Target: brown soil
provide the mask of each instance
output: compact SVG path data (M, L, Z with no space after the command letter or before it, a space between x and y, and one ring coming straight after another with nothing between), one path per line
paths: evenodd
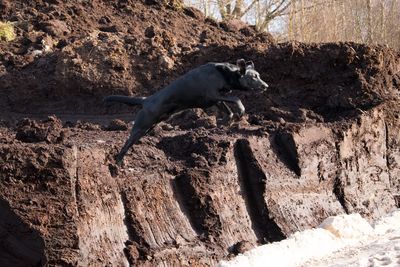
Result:
M17 21L17 41L0 44L0 218L0 266L129 266L165 265L208 266L260 244L279 240L296 231L316 226L329 215L357 212L370 220L400 206L400 110L399 106L400 70L400 53L388 48L349 43L314 44L290 43L276 44L268 34L256 34L253 28L239 23L223 24L205 18L198 10L167 7L155 1L59 1L4 1L0 2L0 19ZM137 109L118 105L104 108L100 99L112 93L148 96L192 68L209 61L235 61L239 58L253 60L262 77L271 86L266 93L236 92L246 107L246 117L230 125L220 122L216 109L187 111L159 125L130 150L122 167L114 165L113 157L127 138L129 125Z

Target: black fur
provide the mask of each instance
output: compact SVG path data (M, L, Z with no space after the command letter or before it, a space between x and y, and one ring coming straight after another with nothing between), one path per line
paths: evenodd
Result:
M266 88L268 85L260 79L254 82L255 86L245 80L253 77L246 76L247 70L246 71L245 61L241 58L236 65L225 63L209 63L198 67L190 71L159 91L148 97L133 97L114 95L105 98L105 102L118 102L130 105L141 105L142 108L137 115L129 137L115 159L119 165L122 161L124 156L132 145L138 142L139 139L154 127L157 123L174 114L185 109L192 108L206 108L216 104L220 108L227 114L229 119L233 119L233 114L227 103L231 103L235 105L238 110L238 117L244 116L245 108L239 98L235 96L227 96L220 94L232 90L250 90L256 87L261 87Z
M246 90L246 89L242 87L239 81L239 80L241 76L240 72L237 66L230 64L226 64L224 65L217 65L216 68L222 75L223 76L228 88L223 88L226 90Z

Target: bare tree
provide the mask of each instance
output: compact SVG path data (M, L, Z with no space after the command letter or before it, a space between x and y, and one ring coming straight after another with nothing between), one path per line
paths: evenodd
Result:
M233 0L235 1L227 0L217 0L217 3L222 20L242 19L242 17L252 9L258 0L245 1L243 0Z
M206 16L209 15L209 11L213 5L217 6L219 13L219 18L226 21L237 19L243 19L245 15L247 20L255 24L257 30L262 31L268 30L268 26L271 21L276 18L283 15L293 0L196 0L187 0L187 3L194 5L203 10ZM247 16L246 15L251 14L251 17Z
M371 44L372 42L373 44L372 21L372 13L371 0L365 0L366 9L367 17L366 25L367 29L367 43Z
M279 36L283 36L285 40L296 40L306 42L326 42L349 41L372 44L386 44L392 47L400 48L400 0L184 0L190 2L204 11L207 16L214 16L214 18L223 20L242 19L253 25L260 31L270 31L272 24L280 29Z
M257 18L256 29L259 31L268 31L268 27L271 21L283 15L289 7L292 2L295 2L292 0L260 0L256 2L259 2L257 13Z
M319 42L352 41L371 44L387 44L396 48L400 48L400 4L398 0L297 0L292 2L287 13L286 26L286 32L288 40L297 40L307 42Z

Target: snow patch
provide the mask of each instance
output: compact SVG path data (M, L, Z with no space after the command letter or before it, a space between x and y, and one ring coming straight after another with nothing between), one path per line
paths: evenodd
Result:
M261 246L248 251L240 255L229 261L220 261L219 267L250 266L337 266L400 266L400 209L383 217L371 226L369 223L358 214L342 215L327 218L318 228L295 233L285 240Z
M394 230L400 230L400 210L397 210L381 218L376 222L374 224L374 230L377 235L381 235L385 234Z
M366 220L362 218L360 214L352 214L348 215L343 213L342 215L334 216L329 217L323 221L319 227L327 230L339 238L350 238L348 239L357 238L361 238L366 235L370 235L373 234L373 228Z
M267 262L269 266L293 266L307 260L311 257L316 255L320 257L328 254L340 248L340 244L336 242L336 237L328 231L323 229L313 229L295 233L289 238L280 242L275 242L267 245L261 246L246 252L243 254L238 256L229 262L225 261L220 262L219 267L237 266L266 266Z

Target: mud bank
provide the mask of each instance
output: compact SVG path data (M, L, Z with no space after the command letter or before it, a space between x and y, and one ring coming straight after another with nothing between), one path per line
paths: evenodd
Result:
M14 132L4 128L0 151L1 161L1 197L6 206L3 212L8 214L13 224L4 224L2 228L7 237L22 236L20 242L26 246L31 238L36 237L32 249L36 254L30 258L18 254L19 248L12 246L5 250L6 257L22 264L33 261L58 265L160 265L212 265L219 260L259 244L280 240L292 233L319 225L326 217L343 213L359 212L367 219L374 219L398 206L399 189L398 170L398 124L387 123L381 108L377 107L352 122L340 123L298 124L267 130L262 126L252 126L243 122L235 128L197 128L190 130L164 130L160 127L152 136L148 136L129 153L123 167L118 169L111 158L126 137L126 132L92 131L76 128L63 128L65 140L54 143L25 143L13 139ZM18 222L29 230L16 231L13 225Z

